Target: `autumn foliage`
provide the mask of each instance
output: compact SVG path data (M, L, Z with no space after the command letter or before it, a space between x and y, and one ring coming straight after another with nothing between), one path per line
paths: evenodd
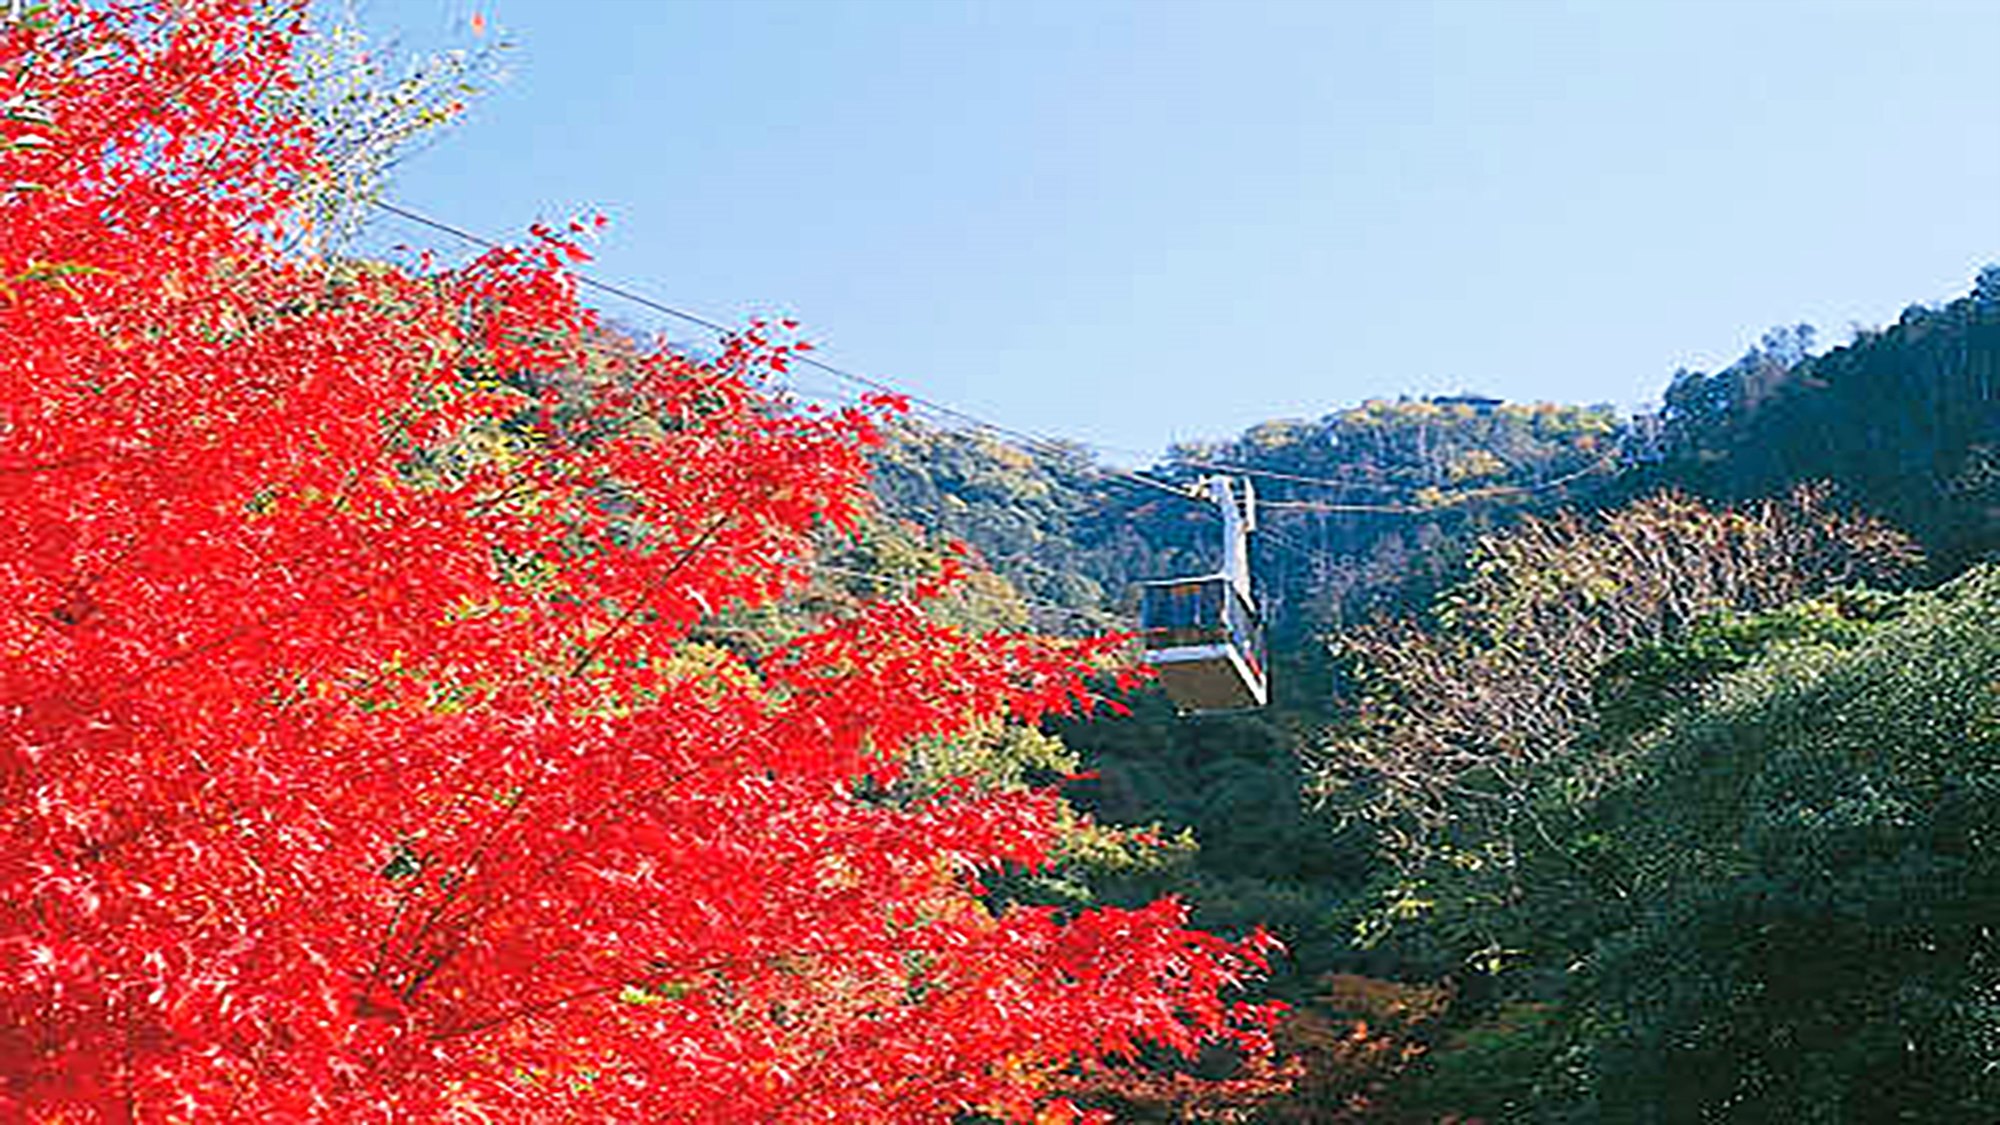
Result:
M1312 999L1285 1013L1271 1031L1277 1052L1252 1058L1204 1060L1227 1077L1208 1077L1200 1065L1171 1068L1108 1064L1085 1067L1074 1082L1079 1101L1116 1106L1122 1119L1153 1122L1265 1123L1283 1125L1481 1125L1476 1119L1408 1111L1394 1104L1393 1090L1426 1055L1455 995L1450 985L1415 985L1348 974L1324 974Z
M876 603L754 664L681 642L705 614L780 597L804 580L808 535L858 518L877 404L818 416L775 408L760 381L791 352L782 327L753 325L712 360L611 348L566 270L581 230L547 231L453 272L300 258L288 191L313 169L313 137L271 110L295 29L247 1L206 0L31 14L0 31L0 977L0 1118L36 1120L943 1120L958 1112L1061 1119L1051 1075L1150 1040L1184 1052L1212 1040L1258 1045L1260 1015L1228 1000L1261 954L1187 929L1177 904L1075 914L989 905L982 875L1042 859L1055 826L1053 795L961 787L919 800L887 797L903 747L1006 714L1022 720L1091 704L1082 679L1110 642L967 636L935 624L911 601Z
M1408 859L1423 849L1425 833L1463 834L1474 823L1515 825L1534 769L1562 753L1596 721L1599 678L1608 662L1629 649L1674 638L1719 615L1762 612L1847 584L1892 583L1912 573L1922 555L1910 539L1880 520L1842 507L1830 486L1815 484L1733 509L1718 509L1676 492L1658 493L1604 514L1533 516L1482 540L1470 561L1471 576L1437 601L1432 628L1396 621L1350 631L1342 642L1364 690L1357 736L1341 737L1327 755L1330 776L1371 777L1385 828Z

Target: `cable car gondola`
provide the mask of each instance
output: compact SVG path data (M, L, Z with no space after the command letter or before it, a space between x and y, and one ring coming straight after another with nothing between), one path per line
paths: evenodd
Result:
M1221 571L1211 575L1146 582L1141 585L1140 619L1145 662L1154 667L1167 693L1184 716L1259 709L1269 702L1263 627L1257 610L1249 570L1248 535L1255 527L1255 494L1250 480L1208 476L1197 487L1223 511L1223 563Z

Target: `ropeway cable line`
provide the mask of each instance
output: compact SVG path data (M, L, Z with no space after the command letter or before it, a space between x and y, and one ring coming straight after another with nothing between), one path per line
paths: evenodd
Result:
M1538 484L1479 489L1431 503L1338 503L1301 500L1258 500L1252 477L1347 490L1357 484L1245 466L1214 464L1229 475L1209 475L1188 488L1115 466L1094 464L1090 467L1105 478L1140 485L1198 505L1212 505L1222 514L1222 569L1215 574L1141 583L1140 632L1146 662L1158 671L1167 691L1183 714L1194 715L1262 708L1269 700L1262 622L1250 569L1248 539L1260 510L1353 514L1424 515L1483 499L1544 492L1601 470L1619 471L1614 457L1606 455L1580 469ZM1045 455L1073 457L1077 447L987 420L969 412L808 355L793 354L791 362L880 394L891 395ZM572 270L579 286L602 292L727 338L735 332L723 323L654 298L634 288ZM374 200L377 209L477 246L500 250L502 243L391 202ZM852 571L855 576L894 581L889 575ZM1209 467L1190 458L1190 467Z
M870 391L897 396L938 415L1005 438L1045 455L1072 456L1077 446L998 423L895 384L804 354L794 354L789 361ZM1539 484L1472 490L1442 503L1332 503L1292 500L1257 500L1258 506L1265 509L1351 514L1371 513L1403 515L1425 514L1468 501L1551 489L1597 470L1611 460L1606 458L1574 473ZM726 338L737 331L722 322L653 297L629 285L605 280L580 270L572 270L580 286L615 297ZM1240 475L1341 489L1360 487L1395 489L1394 485L1346 481L1187 458L1178 463ZM373 206L385 212L484 249L502 249L504 244L463 227L388 201L375 199ZM1112 465L1096 464L1091 468L1102 475L1166 493L1190 502L1204 503L1196 490Z
M1069 454L1075 450L1061 442L996 423L896 385L827 362L809 355L793 354L789 361L875 392L897 396L934 413L1010 439L1044 453ZM572 271L580 286L615 296L637 305L726 337L736 331L716 320L658 300L625 285L608 282L581 271ZM388 201L376 200L372 204L382 211L485 249L502 249L504 244L447 222ZM1106 475L1173 494L1183 499L1193 499L1186 489L1132 471L1101 465L1094 467Z

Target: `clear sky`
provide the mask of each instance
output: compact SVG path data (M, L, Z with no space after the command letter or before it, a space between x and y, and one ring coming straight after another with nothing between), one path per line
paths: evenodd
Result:
M452 135L407 162L391 194L414 207L494 235L594 208L613 219L595 268L663 299L729 320L765 310L800 316L827 358L1014 427L1144 452L1279 417L1313 417L1364 398L1474 390L1516 399L1638 404L1656 398L1676 368L1725 366L1775 323L1812 322L1826 344L1964 291L1980 264L2000 259L2000 3L1607 1L1598 3L1093 0L366 0L363 27L415 50L465 41L475 11L515 43L509 76Z

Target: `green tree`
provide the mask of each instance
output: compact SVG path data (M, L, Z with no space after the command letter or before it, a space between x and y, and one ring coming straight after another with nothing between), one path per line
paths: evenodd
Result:
M1585 975L1596 1103L1607 1121L1980 1122L2000 1116L2000 962L1990 909L2000 898L2000 859L1991 846L2000 830L2000 574L1981 569L1932 595L1911 598L1901 614L1852 645L1781 646L1729 681L1711 701L1669 723L1655 744L1636 743L1634 770L1595 810L1592 827L1631 904L1629 924L1599 936Z

